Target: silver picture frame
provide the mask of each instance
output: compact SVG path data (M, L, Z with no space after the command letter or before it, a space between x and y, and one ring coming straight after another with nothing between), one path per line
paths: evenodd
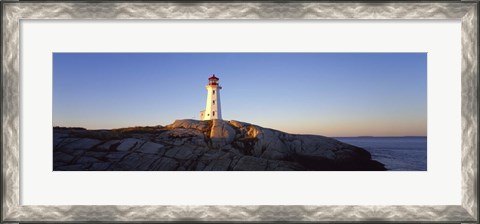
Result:
M228 3L176 3L154 2L149 3L107 2L94 3L90 2L66 3L53 2L35 3L10 1L2 3L2 91L1 122L2 166L2 222L67 222L112 221L116 222L189 221L216 222L220 221L261 222L279 221L286 222L375 222L478 222L478 47L478 1L427 2L361 3L336 3L314 2L288 3L261 3L257 2L249 3L234 2ZM23 19L35 20L46 19L230 19L447 19L461 20L461 83L462 167L461 204L432 206L423 205L395 206L359 206L291 205L205 206L169 206L149 205L141 206L93 205L51 206L45 205L25 206L20 204L20 173L19 118L21 110L19 100L21 92L19 88L20 74L20 24Z

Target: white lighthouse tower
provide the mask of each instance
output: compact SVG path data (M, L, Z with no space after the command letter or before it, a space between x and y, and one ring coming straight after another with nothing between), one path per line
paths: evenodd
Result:
M220 94L220 90L223 88L219 85L218 81L219 79L214 75L213 75L208 79L209 83L206 87L208 93L207 94L206 109L200 112L200 119L203 120L222 119L221 111Z

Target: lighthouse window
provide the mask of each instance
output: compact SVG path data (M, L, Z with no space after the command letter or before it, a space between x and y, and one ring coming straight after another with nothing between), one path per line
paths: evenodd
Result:
M213 100L212 104L215 105L215 100Z
M215 90L213 90L212 94L214 95L215 94Z
M215 116L215 112L214 110L212 116Z

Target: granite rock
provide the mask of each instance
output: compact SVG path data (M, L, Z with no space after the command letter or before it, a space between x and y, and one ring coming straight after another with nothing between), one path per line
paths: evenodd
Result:
M92 131L82 129L54 128L54 134L53 165L55 170L137 170L168 171L176 170L187 171L219 171L223 170L244 171L283 171L334 170L338 171L347 170L385 170L384 165L372 159L370 153L364 149L344 143L334 139L317 135L298 135L285 133L280 131L234 120L228 121L220 120L200 121L188 119L177 120L172 124L165 126L130 128L112 130Z

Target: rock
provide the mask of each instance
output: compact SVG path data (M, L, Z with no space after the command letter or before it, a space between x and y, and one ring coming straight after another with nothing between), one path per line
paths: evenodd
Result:
M170 130L161 134L161 135L165 135L169 137L170 139L175 138L182 138L193 137L204 138L204 134L201 131L193 129L178 128L176 129Z
M233 170L238 171L256 171L265 170L267 166L267 160L255 157L249 156L244 156L239 160L233 169Z
M197 163L194 170L197 171L203 171L207 165L208 165L209 161L197 161Z
M174 158L184 160L188 160L193 158L194 156L193 151L194 150L189 148L185 148L183 149L179 149L177 153L175 154Z
M147 142L141 146L141 147L137 150L144 153L153 154L158 154L162 155L165 151L166 150L162 149L164 146L164 145L152 142Z
M335 159L336 154L333 152L337 150L336 146L339 142L337 140L321 136L305 135L300 135L297 137L299 141L295 141L296 145L294 150L297 154L313 156L318 156L323 157L329 159Z
M212 150L207 152L199 159L202 160L216 160L220 158L224 158L226 157L228 153L216 150Z
M68 134L64 133L59 133L53 136L53 144L54 148L55 148L68 137Z
M89 170L94 171L104 171L108 170L108 169L111 165L111 163L107 162L102 162L100 163L96 163L92 164L92 165L89 169Z
M204 168L205 171L224 171L228 170L230 164L232 160L230 159L222 159L218 160L211 161L209 165Z
M260 127L252 125L246 127L246 137L253 138L258 138L258 136L261 132L262 134L262 129Z
M297 163L290 162L284 161L279 161L269 160L268 163L266 170L273 171L289 171L302 170L306 170L306 168L302 166Z
M115 150L118 145L120 144L120 140L112 140L108 141L104 143L97 147L98 149L105 150Z
M63 152L55 152L53 156L54 160L54 162L62 162L67 164L71 162L74 158L75 157L71 155Z
M370 153L364 149L341 142L334 139L316 135L296 135L237 121L212 120L208 121L197 121L196 120L176 120L173 124L162 127L125 128L120 130L92 131L83 129L55 128L53 138L54 143L53 160L54 170L206 170L228 170L273 171L282 170L286 171L299 170L385 170L384 165L371 159ZM103 138L99 140L94 136L103 136L103 132L116 138Z
M212 121L214 122L213 123L210 134L210 138L212 142L212 146L217 148L231 143L233 140L236 134L234 129L226 122L222 120L216 119Z
M102 162L102 161L93 157L84 156L82 157L77 160L76 159L76 163L82 164L97 163Z
M290 151L289 147L284 143L280 139L278 133L273 131L270 129L264 129L256 132L257 138L258 140L254 148L255 155L260 156L263 158L270 159L281 160L287 157Z
M239 155L234 155L232 159L232 162L230 164L230 168L231 168L233 169L236 165L238 162L243 156Z
M163 157L153 162L153 163L150 170L165 171L170 171L174 170L178 167L178 163L176 160L169 158Z
M172 143L173 145L177 146L181 146L185 144L189 141L189 139L183 138L176 138L178 139L174 139Z
M60 149L65 145L71 143L71 142L79 140L81 138L76 138L66 137L64 133L59 133L61 136L62 137L56 137L57 133L56 133L55 132L53 139L54 137L54 150L56 150Z
M278 148L270 149L272 148L268 148L262 153L260 157L262 158L276 160L282 160L286 159L289 155L288 151L283 151L283 149L278 150L280 151L275 150Z
M55 171L55 167L59 167L68 165L68 163L56 161L53 162L54 169Z
M210 126L210 121L201 121L189 119L185 119L183 120L174 120L176 121L172 124L165 126L169 129L185 128L186 129L195 129L203 132L208 130Z
M207 146L207 145L205 141L205 136L201 131L193 129L177 128L179 129L173 129L165 132L157 136L155 140L163 142L168 142L174 145L178 145L179 146L184 144L188 142L196 145Z
M191 159L196 156L195 155L194 152L193 154L194 148L190 145L183 145L185 146L181 146L175 147L170 149L165 152L165 156L173 158L180 159L184 160Z
M79 139L65 144L61 146L62 150L66 149L79 150L83 150L90 149L94 146L100 144L101 142L100 140L87 138L82 138L84 139Z
M139 153L131 153L125 157L119 162L115 165L122 167L123 170L140 170L138 171L144 170L148 170L148 169L153 162L154 162L157 157L153 156L145 156Z
M245 148L245 147L244 143L240 141L235 141L237 142L234 142L236 147L234 148Z
M231 120L232 121L228 121L228 123L239 131L241 136L243 136L249 138L255 138L257 137L260 132L261 134L262 129L261 127L254 125L248 123Z
M85 165L81 164L74 164L72 165L62 166L54 168L55 171L84 171L87 167Z
M146 171L150 170L150 168L155 160L158 159L158 156L149 156L145 157L145 155L140 162L140 163L135 169L135 170L142 171Z
M121 141L119 146L115 149L118 151L128 151L133 150L134 147L142 143L143 141L138 139L132 138L128 138Z
M251 126L251 124L247 123L234 120L231 120L227 122L234 127L239 129L243 129L247 127L247 126Z
M124 157L130 153L127 152L112 152L110 153L105 156L108 160L112 162L119 161Z
M102 158L107 155L108 155L108 152L96 151L86 151L82 156L92 157L97 158Z

